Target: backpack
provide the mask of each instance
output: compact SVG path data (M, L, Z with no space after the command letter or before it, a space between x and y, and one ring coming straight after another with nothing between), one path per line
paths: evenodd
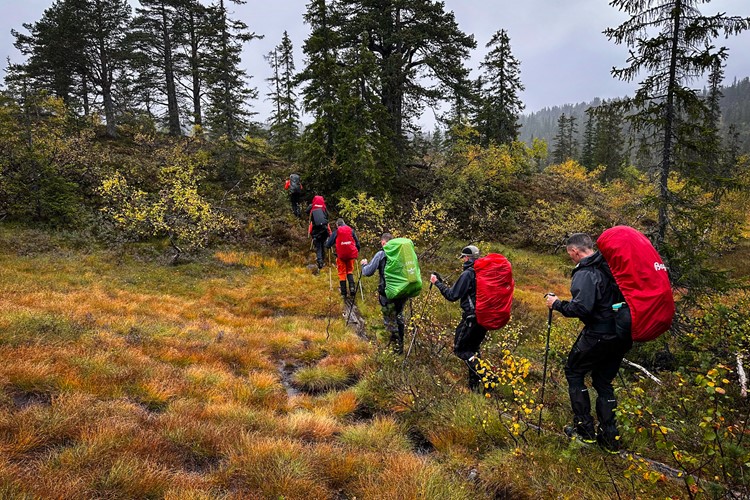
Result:
M290 193L297 194L302 194L302 187L300 177L298 174L290 174Z
M393 238L383 246L386 258L384 271L386 286L385 295L390 300L410 298L419 295L422 289L422 283L419 265L413 243L409 238Z
M675 310L674 300L667 269L658 253L649 240L641 233L635 229L627 226L616 226L603 232L597 240L597 245L608 265L612 275L624 299L624 303L612 305L616 311L615 321L618 334L630 335L634 341L645 342L656 338L671 328Z
M510 319L510 315L514 289L514 283L511 265L507 258L500 254L492 253L475 261L473 267L476 278L476 298L475 313L478 324L489 330L496 330L505 326Z
M314 208L311 212L311 222L314 228L318 228L326 226L328 223L327 217L324 209L320 208Z
M312 208L310 213L310 217L311 223L314 228L320 228L328 225L328 221L326 211L326 206L323 197L318 195L313 198L312 203Z
M358 250L356 246L356 243L353 237L353 231L351 227L345 225L337 228L336 245L336 254L339 259L348 260L356 259L358 256Z

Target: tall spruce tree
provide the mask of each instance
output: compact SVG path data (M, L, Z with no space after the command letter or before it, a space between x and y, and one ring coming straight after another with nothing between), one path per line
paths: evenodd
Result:
M177 7L177 21L182 38L182 51L175 55L180 66L186 74L188 82L182 86L191 105L191 113L192 123L197 127L203 127L203 111L204 85L206 69L205 64L206 53L209 47L210 39L210 27L209 10L197 0L179 0Z
M595 167L593 156L594 154L594 139L595 115L593 112L593 108L586 109L586 118L583 135L583 141L580 159L580 164L590 170Z
M486 55L480 66L483 70L479 92L479 101L478 112L475 118L476 127L479 132L482 144L486 145L492 142L499 144L507 144L517 139L520 126L518 122L518 117L524 107L518 94L524 90L520 77L520 63L511 53L510 40L505 30L498 30L485 46L491 49Z
M296 160L297 144L299 133L300 123L295 81L295 67L293 55L293 45L286 30L284 31L281 42L266 57L270 64L273 74L268 80L271 91L267 94L273 105L270 121L270 136L272 145L277 149L280 155L288 161Z
M577 119L573 116L566 116L564 112L558 120L558 132L554 139L554 147L551 158L554 163L560 164L566 161L577 157L578 143L577 137L578 131L576 123Z
M117 137L117 122L118 106L116 100L120 85L127 85L127 62L132 49L127 44L131 18L131 9L126 0L88 0L81 21L85 26L86 40L85 51L91 79L101 97L106 124L106 134L110 137Z
M621 108L614 103L604 102L592 111L596 118L593 135L593 141L592 162L594 166L604 166L604 179L611 180L620 176L625 158L625 141L623 129L623 113Z
M468 36L459 29L452 12L446 12L443 2L427 0L339 0L341 14L339 18L342 48L358 50L363 41L367 40L367 49L375 55L379 84L378 94L382 105L387 111L386 120L396 147L400 152L405 150L405 131L426 101L431 103L450 97L452 90L458 90L468 95L471 90L464 62L476 44L472 36ZM429 86L424 76L437 83Z
M306 59L304 68L297 76L297 82L302 85L302 101L304 110L312 115L313 121L304 131L302 153L304 157L304 162L315 176L311 187L316 188L328 187L328 192L335 192L337 188L329 184L336 178L333 168L338 127L340 123L337 116L339 111L337 96L338 87L344 80L342 75L344 68L339 59L340 34L336 27L337 23L335 10L324 0L310 0L303 20L310 26L310 34L303 44L303 51Z
M80 20L85 11L85 2L81 0L58 0L45 10L40 20L32 24L28 23L22 26L30 33L26 34L14 30L10 30L15 39L15 46L27 59L23 66L30 90L46 90L51 94L61 98L69 108L88 114L89 98L87 84L88 75L85 54L86 33Z
M639 0L615 0L609 3L632 17L616 28L609 28L604 32L611 41L631 47L626 67L612 69L612 74L619 79L631 81L644 71L648 74L642 81L634 97L625 104L635 110L628 118L637 132L647 131L657 139L661 154L656 181L658 190L658 219L655 237L656 248L663 246L670 220L670 209L675 200L668 183L670 174L676 167L689 177L692 173L676 163L676 149L695 149L694 136L682 134L681 122L689 115L695 115L705 104L688 85L698 77L725 60L727 56L727 48L715 48L712 40L720 35L730 36L747 29L750 24L750 19L720 14L704 17L697 8L710 0L657 0L646 2Z
M257 99L257 89L249 87L247 83L248 77L246 71L240 68L241 54L243 44L262 36L249 31L247 26L244 22L230 18L226 3L245 4L245 0L218 0L218 2L210 7L210 29L212 33L210 44L211 50L206 53L206 76L205 81L207 92L208 106L205 117L213 136L224 136L231 140L236 140L243 136L249 127L249 120L253 113L248 110L249 100Z
M181 36L176 26L177 16L176 11L179 0L140 0L141 7L135 10L137 14L133 22L134 31L133 36L141 69L151 82L156 74L160 75L161 84L157 87L166 100L168 134L177 136L181 134L180 118L177 88L178 71L175 53L176 46L180 40Z

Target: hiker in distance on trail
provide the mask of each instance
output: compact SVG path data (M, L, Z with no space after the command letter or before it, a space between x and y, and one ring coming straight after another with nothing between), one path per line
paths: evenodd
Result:
M292 210L295 217L300 217L301 213L300 204L302 200L303 192L303 188L299 174L292 173L286 181L284 189L288 191Z
M566 251L576 265L573 270L570 290L572 298L568 301L559 299L552 292L546 295L546 304L552 310L560 312L563 316L579 318L585 324L569 353L564 369L567 381L573 416L573 424L565 427L564 432L570 437L579 439L587 444L597 442L606 452L617 453L620 448L619 434L614 411L617 405L612 383L625 354L632 347L632 337L617 334L613 304L622 300L622 296L601 253L594 250L594 244L590 236L584 233L577 233L570 236L566 243ZM583 378L591 372L592 384L597 391L596 410L598 421L598 433L595 429L589 394Z
M438 275L434 273L430 275L430 280L438 289L446 300L453 302L459 300L462 311L462 317L456 328L455 333L453 351L456 356L465 362L468 368L468 386L471 391L478 392L482 389L485 393L489 392L489 386L479 387L483 377L488 385L493 385L497 383L497 378L490 371L489 364L484 364L480 358L480 345L484 340L488 330L477 321L476 310L477 281L474 266L475 262L480 256L480 251L476 246L470 245L463 248L458 258L463 261L462 272L452 287L447 286Z
M324 246L327 239L331 234L331 229L328 220L328 214L324 198L317 194L313 199L311 204L308 208L309 220L308 235L312 240L316 253L316 261L319 270L324 266Z
M361 259L362 276L372 276L376 270L379 272L379 279L378 292L385 329L390 334L389 343L394 343L395 345L393 349L396 354L403 354L403 343L405 326L403 312L405 304L409 297L408 296L389 299L387 295L387 288L393 284L387 282L386 270L387 258L384 248L377 252L369 263L367 259ZM380 239L381 247L385 247L388 242L395 239L390 233L383 233Z
M346 225L343 219L339 218L336 222L336 227L325 243L325 247L329 249L335 246L336 261L341 293L344 300L347 300L347 280L349 285L349 291L351 302L355 301L357 292L353 274L354 264L359 254L360 244L355 231L350 226Z

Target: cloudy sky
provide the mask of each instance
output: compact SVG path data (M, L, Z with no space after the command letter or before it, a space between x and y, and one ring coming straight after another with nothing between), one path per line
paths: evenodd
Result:
M485 44L497 29L506 29L510 38L512 51L521 64L521 79L526 89L522 96L528 113L549 106L588 101L595 97L608 98L630 94L636 85L617 81L610 76L611 67L624 65L627 54L627 49L608 41L601 31L618 25L627 18L604 0L445 0L446 10L453 11L459 26L465 33L474 35L478 45L467 65L473 69L473 76L486 51ZM265 81L270 75L269 67L263 57L279 43L284 30L288 31L295 48L295 62L299 71L303 65L301 46L309 31L302 18L308 0L248 0L245 5L232 6L234 16L246 22L252 31L264 35L264 39L251 41L245 48L243 62L252 78L251 84L260 90L260 99L253 104L260 120L267 117L270 106L264 99L268 89ZM21 29L22 24L38 20L53 0L0 0L0 57L18 61L20 56L12 44L11 29ZM716 43L730 48L725 82L750 76L750 31ZM733 15L750 16L750 0L715 0L701 7L704 14L723 12ZM427 110L422 122L429 126L434 120L431 110Z

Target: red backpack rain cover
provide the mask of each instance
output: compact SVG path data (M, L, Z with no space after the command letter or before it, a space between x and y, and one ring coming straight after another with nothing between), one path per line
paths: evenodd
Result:
M352 230L351 227L345 225L337 228L336 245L336 254L339 259L346 260L356 259L358 256L358 250L352 234Z
M627 226L616 226L603 232L597 240L597 247L607 262L618 286L630 310L632 321L631 334L634 341L644 342L655 338L670 329L675 312L674 300L667 270L661 258L649 240L641 233L635 229Z
M474 266L476 277L476 300L475 311L478 324L489 330L499 329L506 325L510 319L510 315L514 288L514 281L512 275L511 263L501 254L492 253L475 261Z

